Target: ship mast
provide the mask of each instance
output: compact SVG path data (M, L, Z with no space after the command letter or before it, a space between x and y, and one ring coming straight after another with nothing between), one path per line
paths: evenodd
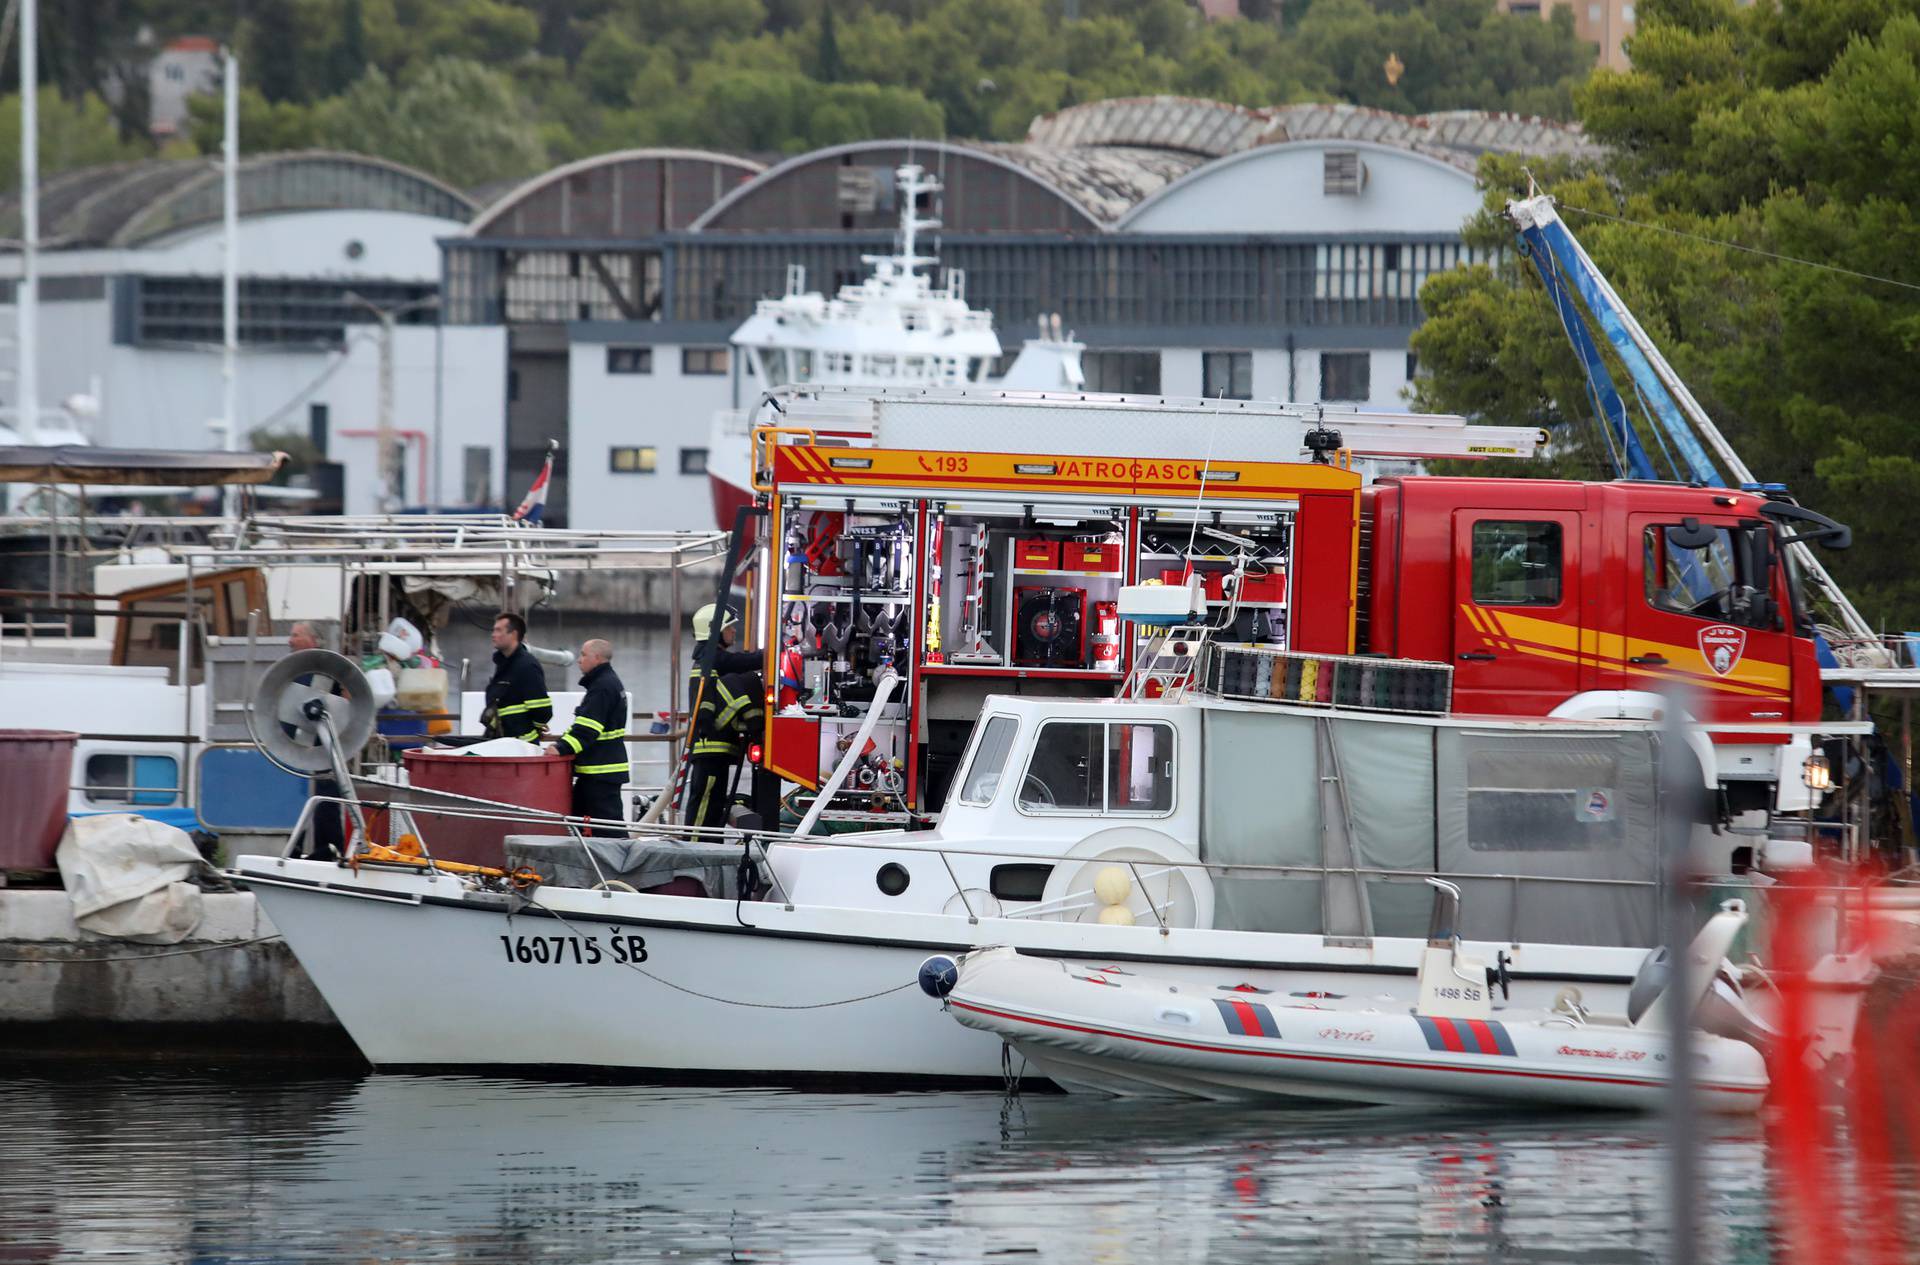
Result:
M862 261L876 268L877 279L889 280L915 277L917 266L937 264L937 257L916 255L917 237L921 230L940 228L941 222L935 218L916 215L919 194L941 192L942 186L919 165L908 163L896 169L896 188L900 203L900 222L895 255L862 255Z

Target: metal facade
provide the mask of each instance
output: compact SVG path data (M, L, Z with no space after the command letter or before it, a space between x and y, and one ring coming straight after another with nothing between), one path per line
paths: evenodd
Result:
M1419 324L1418 288L1427 277L1475 255L1456 238L1356 241L1178 237L1138 234L1091 237L945 234L935 246L943 266L963 271L968 301L992 311L1000 329L1022 331L1050 312L1081 331L1184 329L1189 344L1278 345L1286 331L1320 327L1403 330ZM783 292L788 265L804 265L809 285L829 291L865 275L860 256L887 248L888 238L878 233L729 235L703 233L673 235L601 249L590 243L447 241L448 321L459 324L649 320L682 323L738 323L760 298Z

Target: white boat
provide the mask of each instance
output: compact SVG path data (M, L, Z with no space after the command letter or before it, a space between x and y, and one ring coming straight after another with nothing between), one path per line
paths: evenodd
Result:
M531 604L570 572L667 573L676 590L685 567L725 555L726 538L711 532L572 532L477 516L305 517L268 515L221 519L87 518L71 514L51 519L0 519L0 530L44 532L61 545L62 590L90 589L95 596L71 598L60 621L11 625L0 639L0 718L66 716L81 734L75 746L69 812L134 811L190 830L207 828L246 848L278 846L298 819L309 794L309 779L275 768L252 744L247 707L262 676L287 653L286 630L295 621L308 622L357 658L377 649L392 617L403 616L428 633L427 650L445 669L421 674L436 697L421 712L461 716L466 733L476 729L487 665L451 659L435 631L459 605ZM108 459L142 458L115 490L139 492L154 478L209 484L270 474L266 455L88 450ZM673 671L651 681L629 676L636 712L648 713L668 702L682 677ZM636 732L630 747L639 784L652 788L665 745ZM555 724L565 726L581 693L555 689ZM425 732L429 723L410 714L392 716L396 733ZM236 472L225 467L250 462L264 468ZM106 487L107 472L87 475Z
M1563 987L1580 988L1595 1009L1619 1010L1656 934L1660 864L1655 845L1657 729L1648 722L1489 719L1344 710L1217 697L1201 690L1162 671L1157 698L989 697L937 827L820 839L728 831L692 848L684 828L631 826L628 841L509 840L509 861L557 876L560 861L598 881L516 883L502 875L452 873L418 860L363 861L354 868L249 855L235 863L361 1050L378 1066L571 1066L784 1079L824 1075L998 1078L1002 1043L989 1034L959 1032L912 989L924 958L999 945L1119 965L1196 966L1233 974L1258 969L1279 993L1320 989L1335 975L1356 995L1417 1001L1427 876L1444 875L1489 898L1470 904L1464 951L1508 978L1512 1005L1546 1010ZM1281 652L1206 644L1197 642L1200 681L1210 656ZM730 876L745 855L767 890L741 891ZM1124 870L1124 892L1097 891L1101 874Z
M1174 964L1106 963L1005 947L923 963L921 985L966 1029L998 1036L1038 1072L1072 1091L1233 1100L1268 1098L1427 1106L1496 1103L1550 1107L1656 1110L1669 1100L1673 1037L1662 1024L1661 980L1647 970L1623 1015L1588 1011L1569 990L1548 1010L1496 1006L1481 965L1444 937L1429 942L1417 1004L1329 975L1316 988L1299 989L1263 970ZM1704 1108L1723 1113L1753 1113L1763 1104L1769 1083L1763 1053L1749 1042L1698 1030L1691 1034L1693 1091ZM1736 901L1707 924L1692 950L1700 992L1727 984L1715 978L1724 950L1746 918ZM1759 1029L1730 991L1716 997Z

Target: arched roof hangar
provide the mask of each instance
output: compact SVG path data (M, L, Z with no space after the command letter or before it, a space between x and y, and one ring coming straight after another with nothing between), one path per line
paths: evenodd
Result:
M1458 225L1478 210L1482 199L1470 169L1396 145L1336 138L1316 138L1267 144L1213 160L1141 201L1114 224L1118 232L1180 234L1302 234L1325 236L1432 233L1438 225Z
M667 148L641 148L598 155L555 168L526 181L491 203L474 218L466 235L477 238L545 238L620 239L688 229L708 210L766 170L761 163L713 151Z
M901 163L916 162L942 179L941 226L951 232L1095 233L1106 230L1138 200L1176 180L1202 161L1199 155L1135 146L1083 146L1065 150L1028 144L889 140L854 143L813 151L777 165L715 204L691 226L697 231L716 233L743 231L889 232L898 224L892 173Z

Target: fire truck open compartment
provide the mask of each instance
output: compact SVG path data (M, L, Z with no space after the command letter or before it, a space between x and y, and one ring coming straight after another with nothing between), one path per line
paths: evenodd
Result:
M1127 548L1132 523L1125 507L1073 505L1001 505L934 502L930 507L929 576L934 581L919 664L942 670L994 673L1011 667L1117 676L1122 661L1117 608L1118 589L1129 574Z
M1136 650L1117 613L1123 585L1200 576L1210 611L1233 622L1223 639L1262 647L1343 653L1351 647L1358 478L1351 471L1304 464L1093 461L1045 456L905 452L792 445L777 448L771 503L781 557L769 679L780 681L767 729L767 766L806 788L820 785L849 748L889 669L902 679L881 706L849 785L853 805L888 810L937 811L985 699L992 694L1111 697L1126 678Z

